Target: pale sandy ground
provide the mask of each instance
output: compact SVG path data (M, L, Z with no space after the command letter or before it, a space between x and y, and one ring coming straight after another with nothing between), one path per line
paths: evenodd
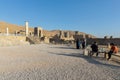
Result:
M120 64L115 63L111 61L106 61L103 57L103 55L100 56L102 57L95 57L91 58L82 54L82 50L76 50L69 46L44 44L39 44L41 45L28 45L22 46L4 47L0 47L0 80L120 80Z

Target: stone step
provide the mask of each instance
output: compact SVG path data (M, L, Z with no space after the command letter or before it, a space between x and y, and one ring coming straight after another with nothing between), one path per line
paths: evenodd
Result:
M28 41L32 44L40 44L41 42L40 38L38 37L27 37L27 41Z

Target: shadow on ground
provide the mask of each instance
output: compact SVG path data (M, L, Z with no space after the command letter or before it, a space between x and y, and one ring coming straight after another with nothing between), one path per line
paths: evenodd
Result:
M49 47L52 48L64 49L75 49L77 48L69 47L71 46L67 47L63 46L65 47Z
M69 53L69 54L64 54L64 53L53 53L53 52L49 52L50 54L55 54L56 55L70 56L70 57L82 58L89 62L89 63L92 63L92 64L103 65L108 67L114 67L120 69L120 66L117 65L114 65L114 64L103 63L99 61L98 60L106 60L103 57L92 57L92 58L88 56L85 56L85 55L81 54L80 53L78 54L78 53ZM120 64L119 62L116 62L117 64ZM99 59L97 60L97 59Z

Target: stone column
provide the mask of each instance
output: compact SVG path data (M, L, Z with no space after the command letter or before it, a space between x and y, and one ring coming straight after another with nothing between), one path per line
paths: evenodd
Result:
M43 29L41 28L39 28L39 37L43 37Z
M70 34L71 33L67 32L67 38L70 38Z
M16 36L18 31L16 29L15 34Z
M25 25L25 35L28 36L29 32L28 31L28 26L29 28L28 23L26 20Z
M6 31L6 35L9 35L9 31L7 26Z
M63 38L64 37L64 33L61 29L60 34L60 38Z

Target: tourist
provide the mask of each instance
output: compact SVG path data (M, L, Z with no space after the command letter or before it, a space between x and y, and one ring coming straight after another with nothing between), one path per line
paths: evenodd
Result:
M114 45L114 43L110 43L110 47L111 46L109 53L108 51L108 59L106 60L110 60L111 59L111 55L114 53L118 53L118 49L117 46Z
M76 41L76 49L80 49L80 40L78 38Z
M97 57L98 55L98 46L96 42L94 42L91 46L92 52L91 50L90 56L94 55L95 52Z
M82 43L82 49L85 49L86 43L85 39Z

